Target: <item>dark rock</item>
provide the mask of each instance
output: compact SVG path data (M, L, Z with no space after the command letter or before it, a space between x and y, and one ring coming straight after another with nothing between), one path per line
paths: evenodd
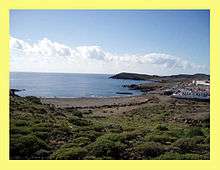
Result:
M134 93L128 92L116 92L116 94L123 94L132 95Z
M18 96L16 93L16 92L25 91L25 89L20 90L18 89L10 89L10 96Z

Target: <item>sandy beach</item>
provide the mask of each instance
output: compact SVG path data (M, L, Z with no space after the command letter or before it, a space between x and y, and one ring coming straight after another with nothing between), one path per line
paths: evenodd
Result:
M45 104L54 105L55 107L64 108L75 108L81 111L88 111L88 110L92 111L94 116L98 116L117 115L124 114L133 110L139 109L148 106L155 105L159 105L163 103L166 104L174 100L168 96L164 96L156 94L149 94L147 95L135 96L113 97L107 97L99 98L101 97L94 98L96 97L90 98L43 98L42 97L41 102Z
M149 98L149 97L145 95L140 95L142 96L134 96L116 97L101 97L83 98L41 98L41 101L46 104L52 104L58 107L62 107L63 108L67 107L82 108L96 108L108 106L124 106L139 105L147 102Z

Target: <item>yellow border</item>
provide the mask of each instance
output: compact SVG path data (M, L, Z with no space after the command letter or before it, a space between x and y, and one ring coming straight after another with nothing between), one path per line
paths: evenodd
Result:
M128 170L133 169L193 169L205 170L210 169L219 169L220 154L220 144L219 135L220 125L218 121L220 117L220 112L217 97L219 97L220 77L217 73L220 73L220 67L218 67L220 55L220 11L219 9L220 5L219 0L0 0L0 165L2 169L20 169L24 170L35 169L51 169L55 170L67 168L72 169L80 168L85 169L121 169L123 168ZM210 21L211 25L210 44L210 61L211 67L210 71L211 79L211 101L210 105L211 109L211 159L206 161L151 161L73 161L15 161L9 160L9 79L9 9L210 9Z

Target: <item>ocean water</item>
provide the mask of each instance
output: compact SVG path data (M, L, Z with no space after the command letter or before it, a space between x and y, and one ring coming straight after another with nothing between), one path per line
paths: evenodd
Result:
M122 85L143 83L144 81L129 80L109 79L111 75L103 74L89 74L67 73L38 73L10 72L10 88L20 89L24 89L26 90L16 93L21 96L26 96L51 97L65 97L69 98L69 97L73 98L80 97L99 97L122 96L127 96L124 94L115 94L118 92L129 92L134 93L131 95L138 95L143 94L139 91L135 90L129 90L128 88L122 87Z

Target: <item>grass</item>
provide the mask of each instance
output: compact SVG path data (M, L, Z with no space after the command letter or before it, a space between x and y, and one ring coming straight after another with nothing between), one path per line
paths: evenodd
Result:
M38 98L34 97L19 97L15 96L10 98L10 159L17 159L93 159L130 159L128 160L138 159L209 159L209 144L210 140L209 133L209 118L189 123L182 119L186 113L195 113L202 110L198 105L189 105L163 104L151 105L122 114L118 115L98 116L94 116L92 111L81 112L73 109L65 109L57 108L51 105L42 104Z

